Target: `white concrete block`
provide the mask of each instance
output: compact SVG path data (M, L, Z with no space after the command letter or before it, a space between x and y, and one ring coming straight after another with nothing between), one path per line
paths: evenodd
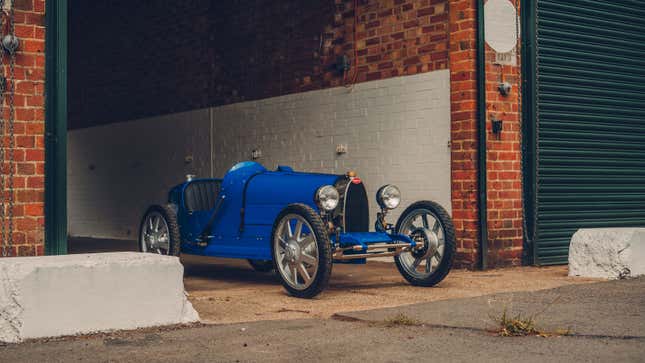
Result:
M94 332L195 322L199 321L199 316L187 299L183 283L183 267L176 257L130 252L36 257L0 258L0 342L19 342L25 339L81 334Z
M569 250L569 276L579 276L615 279L645 275L645 228L598 228L596 229L580 229L573 235Z

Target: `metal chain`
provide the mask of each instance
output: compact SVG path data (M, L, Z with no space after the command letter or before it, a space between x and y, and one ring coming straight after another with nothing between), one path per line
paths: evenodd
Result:
M9 67L9 85L11 89L8 102L9 104L9 115L8 122L5 122L4 115L4 102L7 90L8 92L7 78L0 74L0 138L2 139L0 143L0 165L4 164L5 159L8 153L8 171L6 177L4 171L0 177L0 221L2 225L2 229L0 237L2 240L2 257L10 256L13 251L13 220L14 198L14 180L15 167L14 162L15 156L14 152L15 146L14 132L15 110L14 106L15 84L15 71L16 49L12 49L9 53L10 58ZM14 11L13 0L11 0L11 5L8 16L9 20L9 35L15 37ZM0 29L4 29L5 24L3 18L0 13ZM0 55L0 69L4 72L3 55ZM9 140L8 150L6 150L4 139L5 139L5 131ZM0 0L0 9L4 10L5 0ZM8 182L8 197L4 196Z
M6 83L5 82L4 77L0 76L0 220L1 230L0 241L2 244L2 256L4 257L8 256L9 252L8 246L9 242L6 238L5 209L5 177L4 170L1 169L4 164L5 157L4 132L5 127L4 116L4 99ZM4 73L3 55L0 52L0 70ZM4 29L4 18L1 13L0 14L0 30ZM3 11L5 0L0 0L0 12Z
M9 65L10 69L9 76L9 81L11 90L9 96L9 181L9 207L7 219L8 219L8 239L9 255L13 250L13 226L14 192L14 179L15 167L14 156L15 143L14 132L15 110L14 104L15 88L15 69L16 53L17 49L13 49L10 53L10 60ZM9 34L15 38L14 10L13 1L12 2L9 17Z

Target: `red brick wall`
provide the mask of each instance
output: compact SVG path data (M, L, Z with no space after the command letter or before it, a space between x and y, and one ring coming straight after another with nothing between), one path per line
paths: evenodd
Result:
M493 64L495 53L486 45L487 147L487 160L488 256L489 267L520 264L522 251L522 198L520 150L521 128L520 124L518 79L520 70L518 66L498 66ZM458 264L468 267L477 267L479 242L478 191L477 177L478 161L477 157L478 137L477 106L476 38L477 22L476 1L472 0L450 1L450 48L452 140L452 194L453 216L456 225L458 242ZM509 96L502 96L496 90L502 73L504 80L513 84L513 89ZM490 120L493 116L503 121L503 130L499 136L492 133Z
M332 43L337 45L329 52L324 52L324 63L330 65L337 60L335 56L345 53L352 56L354 31L354 24L357 23L356 36L358 63L358 73L356 78L359 82L420 73L447 68L448 60L448 16L447 1L411 0L367 1L337 0L336 22L332 33L327 33L327 37L332 37ZM333 73L327 72L323 78L327 81L324 86L336 86L342 83L340 78L334 77ZM358 6L356 13L354 9L355 2Z
M447 68L447 0L357 0L358 8L354 11L355 0L276 1L270 0L211 1L207 0L136 2L128 0L70 0L69 123L71 129L242 101L346 84L354 80L360 82ZM353 68L346 78L333 71L338 55L348 54ZM354 38L357 44L358 68L354 60Z
M466 267L475 267L477 262L477 255L479 240L479 223L477 203L478 198L477 173L477 145L478 141L477 132L477 84L476 61L476 16L474 0L450 1L450 51L451 95L451 122L452 210L457 236L457 264Z
M44 50L45 44L44 10L45 0L15 0L15 23L16 35L21 39L20 48L17 54L15 72L16 83L15 102L16 109L15 126L15 163L9 163L7 154L2 165L2 171L6 176L10 166L15 172L14 183L15 191L13 247L12 255L42 255L44 250L44 218L43 214L44 200L44 90L45 68ZM5 99L4 110L5 123L8 117L8 105ZM5 132L4 143L8 145L8 136ZM8 64L9 58L4 56L4 65ZM8 76L8 66L3 70ZM9 192L5 190L5 197L9 197Z
M518 66L506 65L502 66L494 64L495 53L490 47L486 46L486 87L487 103L486 107L488 117L487 128L488 134L487 143L488 229L489 246L488 261L490 266L519 265L521 261L523 246L523 214L521 160L521 107L519 103L521 87L518 81L521 71L518 57ZM490 119L494 117L503 121L503 130L498 136L492 133ZM512 89L508 96L502 96L497 89L500 80L508 82L512 85Z

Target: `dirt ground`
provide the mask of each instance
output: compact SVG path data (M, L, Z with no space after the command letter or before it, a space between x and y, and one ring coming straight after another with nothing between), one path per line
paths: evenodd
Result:
M553 288L566 285L594 282L598 279L568 278L566 266L544 267L521 267L481 271L453 270L443 282L432 288L415 287L408 284L400 275L393 263L381 262L370 262L366 265L334 265L329 287L315 299L307 300L290 297L285 293L276 276L266 273L259 273L252 270L244 260L206 258L191 256L182 256L185 269L185 286L191 301L204 323L230 323L269 320L315 318L327 318L336 313L382 308L449 299L479 296L502 292L533 291Z

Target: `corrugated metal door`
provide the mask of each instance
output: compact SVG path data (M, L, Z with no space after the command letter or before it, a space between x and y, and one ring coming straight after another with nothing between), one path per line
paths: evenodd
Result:
M638 0L537 0L536 62L537 176L536 241L534 255L536 264L558 264L567 262L569 240L578 228L594 227L645 226L645 2Z

